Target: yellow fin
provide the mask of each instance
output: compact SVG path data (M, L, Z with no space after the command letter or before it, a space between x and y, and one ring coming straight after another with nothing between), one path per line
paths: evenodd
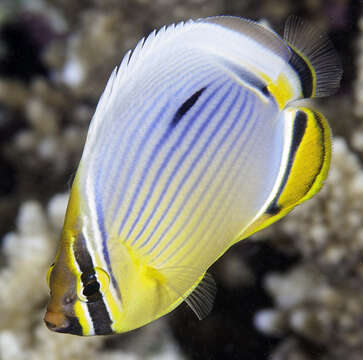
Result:
M195 277L197 270L189 267L170 267L159 270L167 280L166 286L179 295L189 306L200 320L206 317L210 312L212 310L217 288L213 276L206 272L200 276L199 275L195 281ZM174 303L171 308L175 307Z
M289 152L285 162L283 175L278 179L273 196L268 202L264 210L243 233L239 238L240 240L268 226L283 217L297 205L309 199L320 190L327 176L330 164L331 154L331 134L329 126L323 115L311 109L300 107L289 107L284 111L285 121L292 121L292 132L287 144Z

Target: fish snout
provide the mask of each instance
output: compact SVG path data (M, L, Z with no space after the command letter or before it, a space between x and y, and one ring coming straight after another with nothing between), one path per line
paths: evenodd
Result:
M47 310L46 314L44 318L45 323L49 329L53 331L57 331L59 329L65 328L69 326L69 322L65 316L62 313L54 312Z
M47 327L52 331L63 333L73 334L78 335L82 335L82 329L76 317L67 317L61 313L49 311L48 309L44 318L44 321Z

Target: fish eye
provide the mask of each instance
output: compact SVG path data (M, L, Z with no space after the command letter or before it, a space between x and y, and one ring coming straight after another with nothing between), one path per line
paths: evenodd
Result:
M96 301L103 297L109 286L109 277L107 273L102 269L96 267L91 271L87 273L82 273L79 280L79 284L77 293L80 300L88 303Z
M55 265L54 261L50 266L47 273L46 279L48 287L50 286L50 279L51 273Z
M83 295L87 298L88 302L96 300L100 297L102 296L99 291L100 289L100 285L94 275L92 275L87 283L84 285L83 290Z

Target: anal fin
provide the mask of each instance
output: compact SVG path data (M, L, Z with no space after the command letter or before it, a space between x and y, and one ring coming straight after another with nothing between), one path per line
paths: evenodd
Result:
M191 308L198 318L200 320L204 319L210 312L212 310L217 288L214 278L208 272L204 276L197 286L189 295L185 300L189 307Z
M212 309L217 289L215 281L212 275L206 272L201 275L196 275L199 273L198 269L188 267L179 266L175 267L169 267L158 270L166 279L166 285L170 290L178 295L181 300L176 302L185 301L200 320L206 317Z

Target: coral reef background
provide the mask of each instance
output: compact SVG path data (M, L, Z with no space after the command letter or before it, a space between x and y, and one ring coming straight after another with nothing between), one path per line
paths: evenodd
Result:
M0 0L0 356L0 360L77 359L157 359L332 360L337 359L354 360L363 358L363 62L363 5L361 1L333 0L176 0ZM229 14L265 21L279 31L289 13L298 15L327 30L341 57L345 72L342 87L336 96L313 102L328 118L335 136L331 171L325 186L318 196L298 208L285 219L231 249L211 270L219 283L215 307L207 319L199 322L184 304L171 314L141 329L120 336L84 338L52 333L45 328L42 319L48 294L45 276L54 254L63 220L70 183L80 157L89 122L110 72L120 61L126 50L133 47L139 39L154 29L173 22L219 14Z

